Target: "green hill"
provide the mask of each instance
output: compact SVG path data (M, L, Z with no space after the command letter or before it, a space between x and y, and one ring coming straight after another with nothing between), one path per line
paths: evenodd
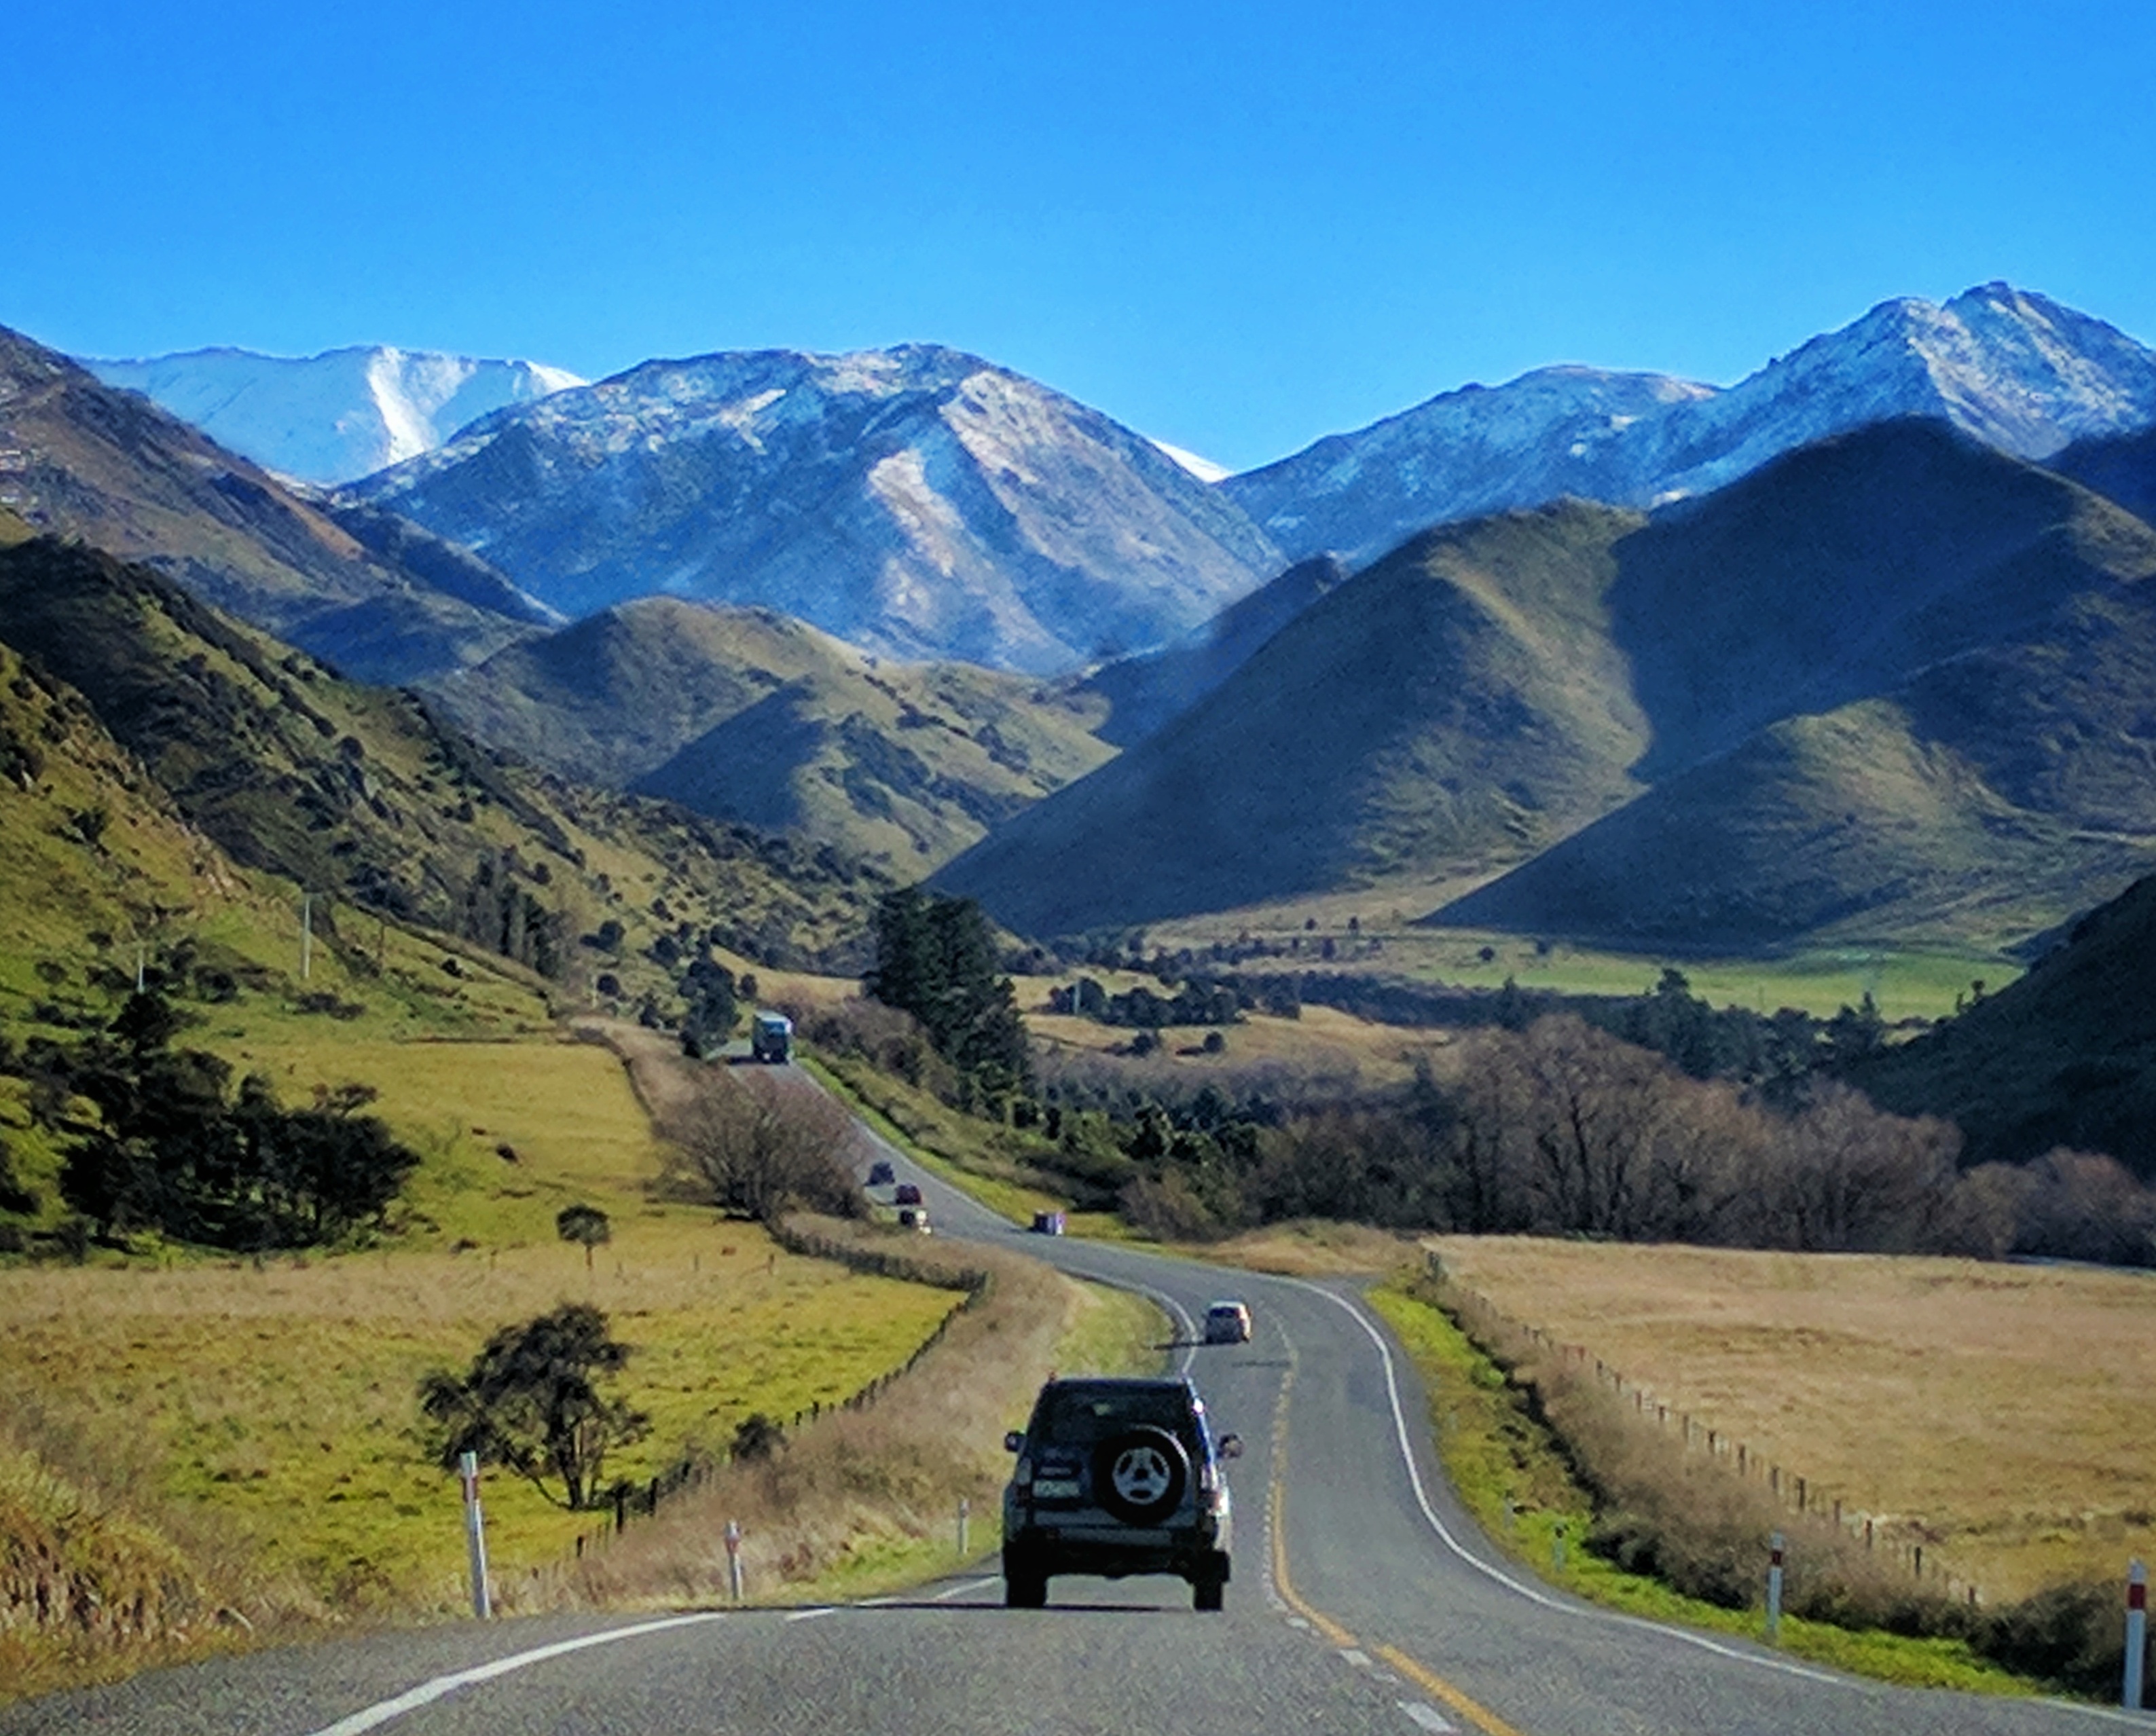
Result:
M1191 711L1117 760L1001 829L938 877L1023 930L1065 933L1401 879L1501 878L1438 910L1432 921L1662 950L1746 952L1817 940L2013 945L2147 869L2156 831L2144 723L2156 663L2142 578L2156 573L2156 530L2084 488L1925 422L1882 424L1794 453L1726 489L1643 519L1578 503L1432 531L1307 607Z
M2156 1181L2156 878L2152 876L2081 919L2024 977L1933 1032L1869 1062L1852 1078L1881 1106L1902 1113L1946 1114L1963 1127L1969 1162L2025 1160L2060 1145L2116 1155L2146 1181Z
M46 533L70 536L150 565L214 603L369 679L402 680L481 657L532 629L544 614L476 560L432 547L424 573L399 560L398 535L377 520L361 523L362 538L275 478L136 394L108 387L69 360L0 327L0 446L10 460L0 479L0 502Z
M661 796L704 813L819 841L893 863L902 876L916 877L978 839L988 828L1104 761L1113 751L1090 732L1106 707L1086 696L1060 696L1035 679L958 664L894 664L860 653L799 622L772 612L653 597L614 607L545 638L519 644L435 684L444 705L482 740L580 780Z
M1611 549L1639 515L1575 501L1430 532L1320 597L1270 638L1213 693L1124 755L1012 820L934 877L942 888L977 898L1004 923L1034 935L1074 933L1406 874L1431 878L1523 859L1637 792L1626 768L1647 749L1647 730L1610 639L1606 596L1618 572Z
M448 930L572 983L620 958L635 977L643 948L685 929L747 955L790 964L852 953L863 929L865 904L886 882L832 853L798 848L651 801L593 792L485 752L413 694L346 682L314 659L231 620L150 571L94 551L39 538L0 551L0 638L77 690L187 818L239 863L390 915ZM611 920L620 924L620 941L598 954L578 941Z

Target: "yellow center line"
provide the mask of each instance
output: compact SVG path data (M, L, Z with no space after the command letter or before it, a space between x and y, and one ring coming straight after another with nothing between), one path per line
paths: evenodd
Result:
M1288 1443L1288 1400L1296 1371L1291 1344L1289 1368L1280 1392L1274 1425L1272 1478L1267 1495L1272 1585L1280 1599L1337 1649L1358 1648L1359 1642L1349 1631L1310 1605L1296 1592L1290 1577L1285 1537L1285 1474ZM1522 1736L1516 1728L1430 1669L1394 1646L1378 1646L1369 1649L1379 1658L1489 1736Z

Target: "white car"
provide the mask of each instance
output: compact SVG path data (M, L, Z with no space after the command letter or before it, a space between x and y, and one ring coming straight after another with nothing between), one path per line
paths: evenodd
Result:
M1248 1343L1252 1337L1252 1318L1249 1306L1239 1300L1219 1300L1209 1305L1206 1312L1204 1334L1205 1344Z

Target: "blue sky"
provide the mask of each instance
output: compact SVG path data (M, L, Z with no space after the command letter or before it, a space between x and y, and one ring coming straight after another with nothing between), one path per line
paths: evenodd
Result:
M358 341L530 357L599 376L653 356L771 346L831 350L925 339L968 348L1042 379L1148 433L1241 468L1462 384L1567 360L1727 381L1894 294L1941 299L1994 277L2044 291L2156 343L2156 6L2142 0L2015 5L1537 3L952 3L621 4L26 0L11 13L0 321L75 354L139 356L219 342L294 355Z

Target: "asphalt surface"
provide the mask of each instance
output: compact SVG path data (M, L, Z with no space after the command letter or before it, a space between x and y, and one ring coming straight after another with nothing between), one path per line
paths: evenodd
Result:
M618 1618L557 1617L383 1634L149 1673L113 1687L50 1698L0 1711L0 1731L226 1733L230 1736L459 1736L522 1733L875 1733L1235 1736L1268 1732L1484 1732L1486 1736L2036 1736L2121 1728L2156 1731L2156 1718L2058 1703L1893 1689L1794 1663L1762 1647L1660 1627L1578 1605L1498 1560L1454 1501L1428 1450L1424 1394L1351 1287L1264 1278L1095 1243L1024 1234L892 1153L899 1178L921 1186L937 1233L991 1242L1154 1297L1178 1324L1173 1361L1196 1378L1218 1430L1236 1432L1235 1574L1223 1614L1196 1614L1179 1580L1057 1578L1045 1611L1005 1611L993 1561L902 1598L853 1605ZM1252 1344L1207 1348L1189 1341L1207 1303L1240 1296L1256 1317Z

